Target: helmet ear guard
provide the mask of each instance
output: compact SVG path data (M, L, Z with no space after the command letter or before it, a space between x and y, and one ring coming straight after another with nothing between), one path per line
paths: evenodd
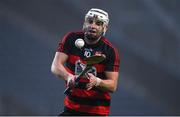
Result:
M105 25L103 31L103 36L105 36L105 34L108 28L109 27Z

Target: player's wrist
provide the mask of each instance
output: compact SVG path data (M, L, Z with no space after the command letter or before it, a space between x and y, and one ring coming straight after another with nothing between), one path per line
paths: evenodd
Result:
M67 75L65 79L66 81L70 81L72 79L72 75Z
M95 86L98 87L102 81L100 78L96 78L96 81Z

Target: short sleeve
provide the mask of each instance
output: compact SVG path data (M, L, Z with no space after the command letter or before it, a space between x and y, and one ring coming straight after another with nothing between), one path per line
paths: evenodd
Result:
M60 41L58 45L57 52L62 52L68 54L69 54L69 53L71 49L70 48L72 44L71 45L72 41L71 42L72 34L74 33L68 33L65 35L64 36Z
M117 49L116 48L112 48L108 50L106 64L105 71L111 71L118 72L119 71L120 63L119 53Z

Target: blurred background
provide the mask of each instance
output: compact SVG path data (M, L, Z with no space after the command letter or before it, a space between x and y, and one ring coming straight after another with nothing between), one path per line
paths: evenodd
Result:
M112 105L110 115L180 115L180 40L180 19L179 10L180 0L118 0L114 1L90 0L0 0L0 115L57 115L63 110L63 98L64 82L53 75L50 70L51 64L59 42L65 33L72 31L81 30L85 15L91 7L103 9L109 13L110 19L109 29L106 36L119 49L121 60L121 64L118 90L112 96Z

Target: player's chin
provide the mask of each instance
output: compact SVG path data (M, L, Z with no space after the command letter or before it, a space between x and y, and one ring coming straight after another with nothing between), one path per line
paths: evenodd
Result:
M87 35L86 35L89 40L96 40L97 38L97 34L95 33L87 33Z

